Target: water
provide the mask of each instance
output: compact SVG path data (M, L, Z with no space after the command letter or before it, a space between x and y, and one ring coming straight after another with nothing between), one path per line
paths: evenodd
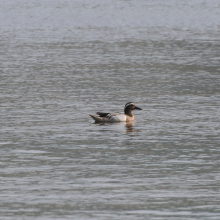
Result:
M0 116L1 120L0 133L1 168L0 173L0 219L6 219L143 219L200 219L220 219L220 175L219 171L220 147L220 67L219 1L133 1L60 1L42 1L9 0L0 2L0 64ZM94 124L89 115L98 111L123 112L124 103L132 101L144 110L134 112L136 119L134 124Z

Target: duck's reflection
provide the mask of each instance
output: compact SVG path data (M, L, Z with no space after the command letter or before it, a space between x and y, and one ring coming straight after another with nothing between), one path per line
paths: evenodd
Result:
M113 123L99 122L94 122L94 124L99 124L101 126L106 125L115 126L119 127L117 126L122 126L122 125L127 129L124 131L129 132L134 132L134 123L136 122L132 121L130 122L123 122Z
M134 132L134 121L130 122L126 122L125 124L126 130L126 132Z

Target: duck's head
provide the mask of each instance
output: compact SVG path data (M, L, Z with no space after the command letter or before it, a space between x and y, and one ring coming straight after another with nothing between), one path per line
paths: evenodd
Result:
M138 107L132 102L128 102L125 106L124 111L125 114L131 116L132 116L132 113L130 113L134 110L142 110L142 109Z

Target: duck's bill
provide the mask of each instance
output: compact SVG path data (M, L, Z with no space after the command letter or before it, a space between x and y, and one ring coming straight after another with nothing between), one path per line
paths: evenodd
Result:
M138 110L142 110L142 109L136 106L135 107L134 109Z

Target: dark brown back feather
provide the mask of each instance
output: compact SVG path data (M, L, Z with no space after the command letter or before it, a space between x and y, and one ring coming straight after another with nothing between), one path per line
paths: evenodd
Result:
M101 117L105 117L109 114L111 113L109 113L97 112L96 114L100 116Z

